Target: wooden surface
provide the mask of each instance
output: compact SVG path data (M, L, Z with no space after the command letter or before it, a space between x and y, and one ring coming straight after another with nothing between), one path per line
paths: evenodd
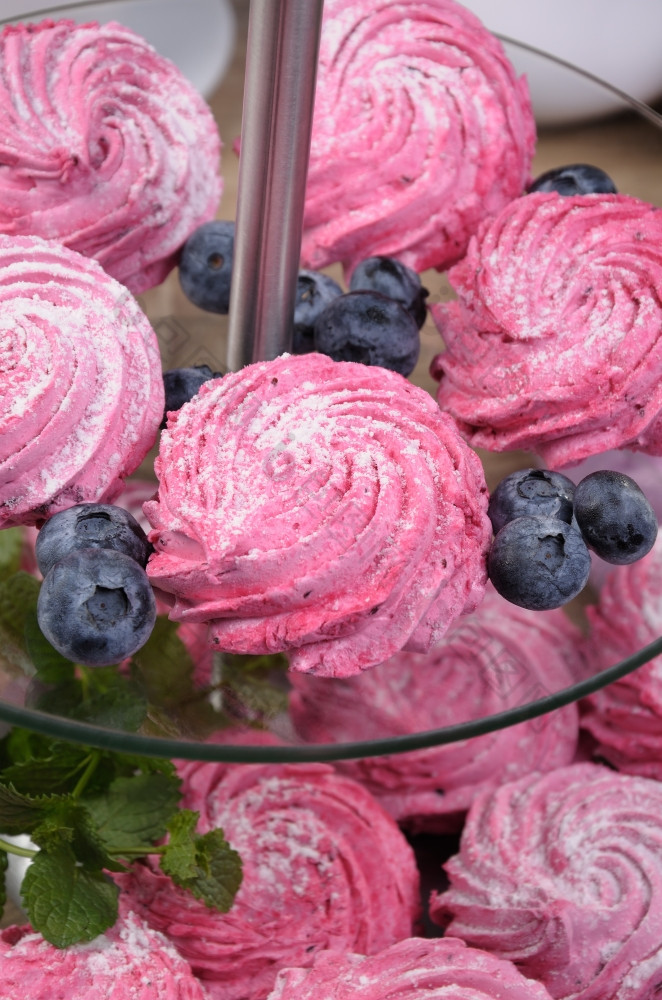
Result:
M662 206L662 134L650 124L632 115L622 116L570 128L544 131L539 137L533 171L535 175L554 166L576 162L587 162L602 167L613 177L620 191ZM174 272L163 285L142 296L140 300L159 333L166 368L181 364L207 363L214 368L224 367L227 317L211 317L188 303L179 289L177 276ZM232 149L233 140L239 135L241 126L243 78L246 44L247 6L241 2L237 7L239 30L236 52L228 74L210 102L218 121L224 144L222 171L224 178L224 192L218 218L233 219L235 214L238 170L238 159ZM429 319L422 332L421 358L413 376L414 381L433 392L435 386L428 373L429 362L440 347L439 336ZM484 456L490 487L504 474L529 462L521 452L506 456ZM431 302L446 300L451 294L446 278L434 272L426 272L422 280L429 290ZM8 903L1 926L19 920L19 913ZM340 281L341 269L333 267L330 272Z

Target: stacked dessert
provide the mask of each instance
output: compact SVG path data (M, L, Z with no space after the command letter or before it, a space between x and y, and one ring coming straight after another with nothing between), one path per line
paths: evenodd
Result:
M123 27L50 23L7 30L0 39L0 149L4 150L0 249L3 343L1 524L46 526L58 555L45 561L39 622L63 657L99 666L135 654L115 639L92 655L79 612L101 633L130 601L127 572L158 597L195 650L204 630L203 676L213 651L261 655L286 652L293 673L292 720L310 742L364 739L371 716L393 735L514 707L576 680L593 650L619 631L612 590L605 590L581 663L577 634L554 604L541 616L485 591L492 530L484 475L473 446L532 449L556 467L616 446L662 453L658 279L662 230L659 210L617 193L528 193L535 132L525 82L517 79L497 40L453 0L328 2L325 10L302 255L309 269L340 261L356 283L350 305L332 306L351 329L337 356L318 353L330 317L313 321L313 352L265 361L219 378L198 371L175 383L190 387L175 405L165 397L154 333L130 296L164 279L182 245L217 209L219 140L206 108L169 64ZM67 952L65 989L85 991L92 969L106 994L262 1000L268 996L383 996L649 998L662 980L658 930L662 871L658 817L662 792L638 753L627 775L593 763L576 763L577 711L571 706L546 719L445 749L343 766L350 776L328 766L180 764L184 806L199 815L205 833L222 829L243 860L243 881L230 912L221 914L173 883L154 855L113 875L123 890L122 920L108 935ZM433 366L441 382L438 401L407 381L426 295L392 299L392 281L365 288L366 258L390 261L380 271L412 284L407 268L448 267L459 301L433 310L447 348ZM458 856L446 865L451 889L433 895L431 912L452 934L439 943L420 939L419 871L399 823L411 830L463 831ZM0 976L16 996L51 991L50 947L29 930L12 929L3 937ZM166 410L153 494L144 505L152 544L110 505L155 440ZM601 757L628 770L624 741L611 738L601 698L593 698L583 716ZM582 519L573 503L552 514L542 555L552 564ZM392 355L352 339L354 327L396 329L405 362L365 365ZM612 578L656 596L652 557ZM227 310L228 267L205 228L203 269L220 272ZM80 605L62 615L62 580ZM101 566L123 567L119 579L92 575Z

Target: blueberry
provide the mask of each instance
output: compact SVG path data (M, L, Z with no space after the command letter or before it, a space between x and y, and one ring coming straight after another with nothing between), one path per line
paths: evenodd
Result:
M129 512L118 506L90 503L84 503L69 508L54 515L42 527L37 537L35 552L39 571L45 576L54 564L75 550L94 548L116 550L128 556L144 568L152 549L145 533L137 521Z
M496 590L510 602L530 610L548 610L562 606L578 594L586 584L590 569L590 555L580 532L573 526L554 517L542 516L523 516L508 522L497 534L488 555L487 567L489 576Z
M546 192L556 192L564 196L591 194L595 193L616 194L617 190L611 178L600 168L587 164L574 164L552 169L541 174L531 183L527 189L529 193L537 191Z
M161 424L161 428L166 426L168 413L177 411L187 402L195 396L202 385L207 381L215 378L222 377L222 373L212 371L208 365L204 364L188 367L171 369L163 373L163 378L165 393L164 417Z
M420 349L420 338L418 328L410 313L399 303L377 292L357 291L339 296L332 301L321 314L315 324L314 335L315 350L338 361L350 361L382 366L408 376L416 365Z
M575 517L587 545L594 550L599 557L612 564L623 565L637 561L651 549L656 539L658 526L656 516L651 505L635 481L623 473L605 470L595 472L582 479L575 489Z
M131 655L147 641L153 629L156 616L155 599L145 571L129 555L110 549L88 548L74 551L53 565L44 579L38 599L37 614L40 627L47 639L61 654L75 662L91 666L104 666L119 662Z
M314 325L319 315L333 299L343 294L342 287L330 277L322 273L306 270L300 270L298 274L294 317L293 338L293 354L302 354L314 351Z
M543 515L556 518L571 524L573 513L573 496L575 487L571 480L559 473L547 470L529 468L511 473L500 481L489 500L488 511L495 535L508 522L518 517L530 515Z
M232 275L235 225L230 221L210 221L199 226L191 235L182 248L179 260L179 278L182 289L189 300L200 308L213 313L227 314L229 310L230 288Z
M429 294L428 290L422 286L419 276L411 269L397 260L387 256L375 256L361 261L351 275L349 286L351 291L365 290L378 292L399 302L411 313L419 329L423 326L427 313L425 301Z

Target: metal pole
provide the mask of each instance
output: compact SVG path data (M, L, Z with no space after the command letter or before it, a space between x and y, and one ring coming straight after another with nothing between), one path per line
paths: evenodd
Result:
M301 245L305 187L310 146L323 0L251 0L250 4L233 273L230 301L228 367L234 371L254 361L272 359L291 348L292 322Z

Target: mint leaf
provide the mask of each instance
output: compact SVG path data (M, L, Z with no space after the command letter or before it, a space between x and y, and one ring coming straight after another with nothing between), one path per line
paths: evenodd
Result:
M224 702L229 712L241 717L243 721L259 725L266 723L275 716L287 711L289 694L286 687L282 682L288 667L288 661L282 654L262 655L232 654L224 653L222 657L222 673L219 688L223 692Z
M31 675L35 672L27 650L24 634L25 623L27 614L36 607L40 584L35 578L24 572L18 572L0 581L0 658L6 665L17 668L27 675Z
M0 784L0 830L11 835L17 835L23 833L31 833L46 817L51 809L61 800L62 796L44 796L32 797L19 793L11 784L7 785Z
M209 907L226 913L230 908L242 881L242 870L240 856L229 845L220 829L213 830L203 835L197 834L195 830L199 814L183 809L176 815L168 826L170 839L161 858L162 871L171 877L174 883L188 890Z
M21 888L22 902L33 928L57 948L64 948L79 942L90 941L113 925L118 917L118 889L102 872L90 871L78 865L71 847L65 843L51 849L39 851L26 873Z
M195 878L197 874L195 855L196 828L200 813L183 809L174 816L167 827L170 837L161 860L161 867L165 874L169 875L177 884L182 885L185 881Z
M190 733L203 734L215 731L228 721L225 716L217 711L209 701L208 690L197 686L194 681L194 663L185 645L179 637L177 624L162 616L158 616L154 629L146 644L132 656L132 666L150 703L143 727L144 734L177 738Z
M46 683L55 683L73 681L75 674L75 664L58 652L48 641L41 630L38 622L36 606L27 611L25 618L24 634L27 651L37 672L39 679Z
M132 656L132 664L138 671L148 700L154 706L165 709L176 709L197 694L193 679L194 664L184 644L177 634L177 624L162 616L158 616L154 628L147 642Z
M26 620L30 612L36 609L40 586L39 581L29 574L21 571L0 582L0 626L16 641L24 647L24 633Z
M81 770L89 759L89 750L83 746L60 744L55 751L42 758L34 758L20 761L5 768L0 774L0 780L6 784L11 783L18 792L31 796L43 794L64 793L73 791Z
M18 571L20 567L24 538L21 528L15 527L0 531L0 579L4 580Z
M0 850L0 916L6 903L6 889L5 876L8 866L8 856L6 852Z
M124 866L116 862L108 852L96 829L92 818L84 807L76 800L63 798L60 802L56 803L45 818L34 830L31 835L32 840L40 847L48 851L56 850L63 845L69 845L79 866L91 871L99 871L104 868L115 871L125 871Z
M242 869L239 854L231 848L220 829L215 829L199 837L196 843L196 860L199 872L195 879L188 882L186 886L196 898L200 899L209 907L215 908L222 912L227 912L231 907L242 880Z
M181 795L179 778L156 773L117 778L103 795L85 800L85 807L88 811L99 835L108 849L121 856L123 848L139 848L144 846L147 852L155 841L165 836L168 822L177 809Z
M76 720L89 722L101 727L133 732L140 728L147 711L147 704L143 693L133 680L119 672L117 666L100 667L87 669L79 666L83 678L58 683L49 691L44 693L35 703L35 707Z

